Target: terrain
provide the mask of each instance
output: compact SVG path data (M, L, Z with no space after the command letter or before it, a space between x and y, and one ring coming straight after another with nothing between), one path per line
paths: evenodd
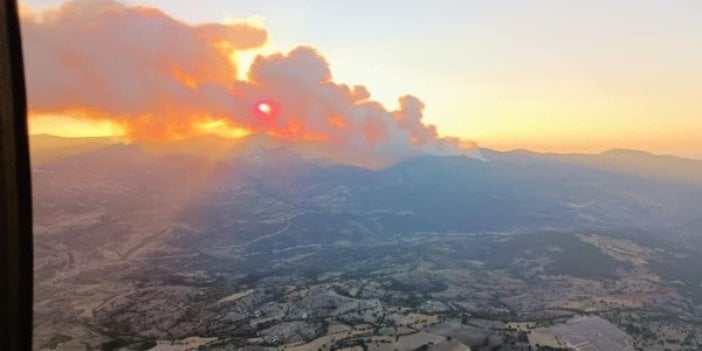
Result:
M380 169L366 169L305 157L281 147L222 147L219 140L209 140L203 149L219 151L205 156L189 143L168 150L125 144L117 140L64 140L39 135L32 139L35 219L35 350L533 350L699 350L702 343L702 162L621 150L595 155L559 155L481 150L480 157L420 156Z

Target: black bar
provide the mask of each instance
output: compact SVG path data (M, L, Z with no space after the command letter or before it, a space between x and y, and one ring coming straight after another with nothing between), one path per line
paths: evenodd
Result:
M19 23L16 0L2 0L0 7L0 231L0 310L0 349L9 351L22 350L31 350L32 322L32 284L33 280L31 180L26 115L27 110Z

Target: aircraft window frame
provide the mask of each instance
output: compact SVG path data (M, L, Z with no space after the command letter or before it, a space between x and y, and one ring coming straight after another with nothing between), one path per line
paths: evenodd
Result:
M0 225L2 232L0 239L0 342L3 350L31 350L33 316L32 309L33 261L31 183L26 111L26 96L17 1L7 0L0 5L0 170L0 192L2 199L2 206L0 210Z

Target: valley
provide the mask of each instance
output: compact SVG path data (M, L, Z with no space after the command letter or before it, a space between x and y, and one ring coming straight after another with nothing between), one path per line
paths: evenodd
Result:
M117 145L35 165L36 199L35 349L40 350L593 350L697 350L702 344L702 278L697 271L702 259L695 223L701 190L695 186L641 179L542 159L484 152L486 161L463 157L423 157L380 170L369 170L305 159L283 151L262 151L208 164L196 156L153 155L131 146ZM673 214L660 209L666 201L680 209Z

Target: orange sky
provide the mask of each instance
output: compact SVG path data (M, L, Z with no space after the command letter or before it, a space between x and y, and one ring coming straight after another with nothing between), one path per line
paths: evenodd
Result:
M292 2L284 4L265 1L253 4L234 4L228 1L213 1L196 9L181 2L147 0L127 2L153 5L188 23L218 22L233 18L256 18L272 34L267 45L237 55L242 72L258 53L286 51L299 44L312 44L329 60L336 82L366 85L372 97L391 109L397 108L397 96L409 93L419 97L425 104L425 120L437 126L439 133L474 140L482 146L500 149L526 148L538 151L565 152L597 152L612 148L627 148L702 158L702 70L699 65L702 60L702 6L696 2L626 1L591 1L579 3L539 0L533 2L499 1L489 3L440 1L428 8L426 2L401 2L403 11L377 11L375 2L363 1L343 10L348 16L336 16L341 6L322 1L311 1L305 6ZM29 120L31 132L72 136L109 135L122 132L121 127L110 123L58 117L33 117ZM25 2L35 7L55 6L59 0L34 0ZM358 15L367 19L361 29L357 24ZM415 18L423 18L423 26L417 27Z

